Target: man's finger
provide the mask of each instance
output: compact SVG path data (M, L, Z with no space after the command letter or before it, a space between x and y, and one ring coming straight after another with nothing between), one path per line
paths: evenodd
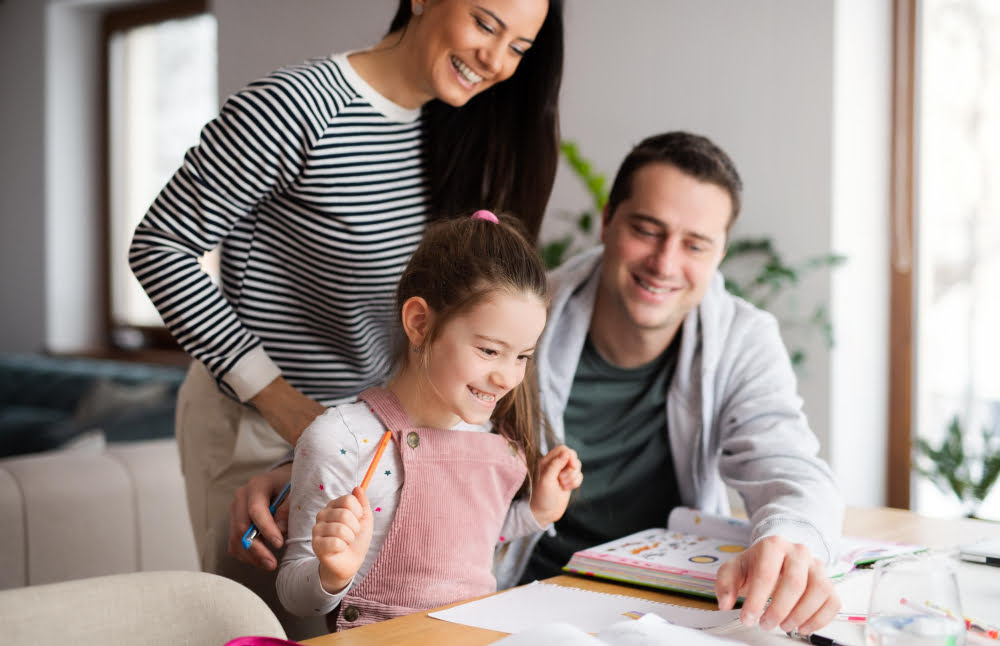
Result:
M814 559L810 572L809 582L805 591L782 625L782 629L788 631L794 630L805 633L820 628L833 618L840 607L840 600L836 593L833 583L826 574L823 564L818 560ZM826 615L831 607L833 612Z
M720 610L728 610L732 609L745 582L745 572L742 561L738 558L721 565L716 575L715 592Z
M807 549L802 545L793 545L789 552L785 552L780 572L771 595L771 602L761 618L761 627L765 630L770 630L783 623L807 590L809 584L811 559ZM812 615L811 612L802 619ZM817 599L816 608L820 604Z
M822 628L831 622L835 618L841 607L841 602L835 591L833 591L831 586L831 593L819 610L814 613L809 619L801 624L798 629L800 633L805 634L811 633Z
M746 581L744 601L741 613L741 620L744 625L749 626L754 625L763 614L767 601L775 587L780 574L785 552L777 542L783 540L773 537L768 537L758 542L740 556L746 558Z

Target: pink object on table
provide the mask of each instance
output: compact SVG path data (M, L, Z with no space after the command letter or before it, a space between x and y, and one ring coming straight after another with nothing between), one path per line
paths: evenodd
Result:
M265 636L246 636L236 638L228 642L223 646L302 646L297 642L284 639Z

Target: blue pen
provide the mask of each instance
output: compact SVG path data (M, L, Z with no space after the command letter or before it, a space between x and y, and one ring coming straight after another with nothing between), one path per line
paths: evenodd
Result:
M289 493L291 485L289 481L281 491L269 507L269 511L272 516ZM241 541L245 549L249 549L253 541L257 536L259 532L255 524L251 523L250 527L241 539Z

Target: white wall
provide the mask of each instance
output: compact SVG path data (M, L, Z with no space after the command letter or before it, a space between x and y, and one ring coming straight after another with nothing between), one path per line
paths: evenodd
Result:
M804 343L808 358L799 380L810 421L852 504L883 503L887 315L886 250L890 17L888 0L842 0L823 2L792 0L712 0L631 0L627 3L575 0L566 4L566 61L561 103L562 137L576 141L585 155L610 177L629 148L648 134L683 128L710 136L732 154L746 183L745 202L734 236L770 236L791 262L831 251L847 254L849 263L832 274L811 274L786 308L794 317L809 313L816 304L829 302L839 345L830 353L815 335L803 337L797 330L785 330L789 341ZM364 46L383 34L396 3L391 0L370 1L362 7L308 0L282 3L292 11L278 11L269 0L214 0L220 23L219 56L221 93L225 95L272 68L307 57ZM559 235L572 215L589 206L588 196L567 168L561 166L542 235Z
M397 6L396 0L280 0L211 0L211 9L218 19L219 77L220 105L227 97L248 83L281 66L300 62L307 59L367 47L379 41L386 31Z
M830 302L840 344L831 354L816 340L806 347L808 358L800 385L809 418L853 503L876 504L882 501L887 291L885 249L890 25L889 0L754 0L631 0L627 3L576 0L566 3L567 47L562 103L562 135L579 143L584 154L610 176L628 148L647 134L684 128L709 135L731 153L746 183L744 208L734 236L769 235L791 261L831 251L846 253L851 261L833 275L813 275L799 292L796 312L810 312L814 303ZM45 209L41 178L42 13L31 0L0 1L4 86L24 88L10 106L4 96L4 132L22 145L4 147L0 192L4 210L0 248L0 308L15 315L0 322L0 349L40 349L46 324L43 259L59 246L53 237L46 252L39 214ZM219 20L219 78L221 98L277 66L373 43L384 33L396 4L394 0L343 1L313 0L213 0L211 6ZM543 234L565 225L563 216L589 206L587 196L567 169L561 167ZM59 258L50 264L52 272L66 272ZM48 320L52 320L59 298L50 300ZM76 150L72 157L85 164L86 156ZM61 313L55 319L72 322L72 315ZM52 67L73 74L73 66Z
M46 349L56 352L72 352L100 346L104 332L102 306L93 296L100 291L104 274L101 239L104 224L100 214L100 184L104 176L100 168L100 69L94 62L100 59L100 14L94 8L71 2L51 2L46 11L46 110L46 245Z
M626 5L600 2L568 3L566 72L562 97L562 136L577 143L610 177L629 148L647 135L680 128L709 136L732 156L745 182L744 206L733 236L772 235L778 248L793 260L830 250L831 134L833 54L833 5L827 2L721 0L695 3L682 0L634 0ZM829 445L828 354L818 339L806 346L808 357L799 385L810 421L826 451ZM586 205L586 197L575 178L562 168L551 204L554 209ZM828 300L829 280L818 276L806 281L798 309L810 312L812 304Z
M6 0L0 3L0 85L3 89L0 105L0 251L0 351L36 351L42 349L45 336L45 277L44 114L44 5L34 0Z
M834 248L848 256L848 264L833 274L832 287L833 320L838 341L831 363L831 462L840 475L847 499L856 504L877 505L885 503L888 376L889 292L889 186L890 174L892 6L888 0L839 0L835 14L835 77L832 236Z

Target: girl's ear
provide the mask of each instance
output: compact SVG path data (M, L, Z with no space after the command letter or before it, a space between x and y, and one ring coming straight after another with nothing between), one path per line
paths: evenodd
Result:
M434 313L426 301L421 297L414 296L405 301L401 309L401 318L402 326L411 346L418 347L422 346L429 332Z

